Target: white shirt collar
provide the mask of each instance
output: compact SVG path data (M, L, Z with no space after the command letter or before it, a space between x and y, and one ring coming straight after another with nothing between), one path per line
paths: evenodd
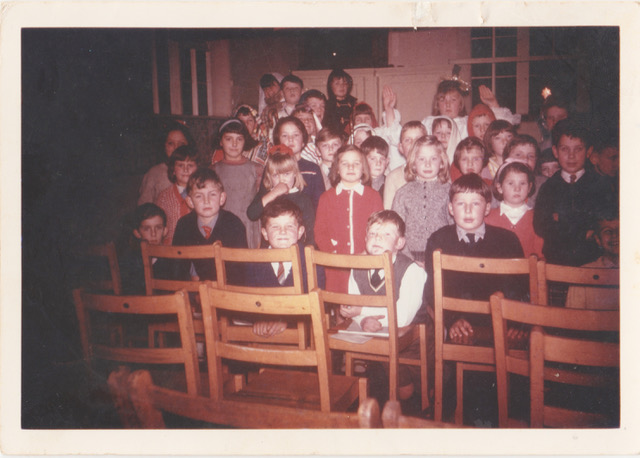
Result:
M571 178L570 180L571 175L575 175L576 177L576 183L586 172L586 171L583 167L583 169L573 174L571 174L563 170L561 170L561 176L565 182L570 183L571 183Z
M514 225L523 217L526 212L530 209L526 203L524 203L520 206L515 208L507 205L504 201L500 203L500 216L505 215L510 221Z
M484 221L481 226L471 233L475 233L476 241L478 241L484 238L486 230L486 226ZM469 242L466 234L470 232L467 231L456 225L456 229L459 241Z
M336 194L339 195L344 190L352 190L362 196L364 191L364 185L361 183L356 184L354 187L350 188L346 188L342 185L341 181L336 187Z

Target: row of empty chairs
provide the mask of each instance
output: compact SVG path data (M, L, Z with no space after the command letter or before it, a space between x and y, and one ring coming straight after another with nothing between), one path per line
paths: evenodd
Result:
M211 289L234 290L261 295L272 294L301 294L301 273L297 274L300 264L297 247L287 250L250 250L226 249L218 245L205 247L155 247L143 244L147 293L185 289L193 292L196 285L200 288L202 284L185 285L180 282L168 284L153 278L150 259L154 257L171 257L187 259L203 256L216 263L218 273L217 282L210 282L207 287ZM489 314L492 310L488 300L476 303L442 297L442 272L449 270L490 273L529 274L530 295L533 303L545 304L547 295L546 287L547 281L563 281L597 286L606 284L617 285L618 275L616 269L565 268L558 266L551 266L534 258L515 260L467 258L446 255L436 252L434 256L435 300L435 336L444 336L442 316L443 310L450 310ZM366 346L351 344L335 339L327 338L327 348L343 350L347 356L346 374L350 376L353 358L387 361L390 367L390 400L396 401L397 371L400 363L420 366L422 409L428 406L426 351L426 328L422 325L399 331L395 323L392 287L387 286L387 297L381 296L364 297L365 302L357 303L357 295L355 305L377 305L388 308L390 320L389 339L374 339ZM442 364L448 359L456 362L457 393L456 424L462 424L462 382L464 370L478 370L497 371L500 427L513 425L506 414L506 394L508 390L504 375L507 365L499 355L501 340L495 336L499 329L494 318L494 348L446 343L443 338L435 339L436 350L434 415L436 422L442 421ZM291 251L283 255L294 263L294 287L289 290L254 288L252 292L242 287L226 284L225 268L226 262L262 262L261 254L267 252L271 257L266 262L272 262L281 255L280 251ZM308 282L311 290L317 286L316 265L337 266L345 263L352 268L384 268L388 286L394 284L390 256L331 255L307 248ZM315 333L309 321L299 320L297 328L287 330L280 343L296 346L301 350L316 346ZM256 338L248 326L237 326L225 319L216 319L217 331L227 342L244 341L264 342L264 338ZM420 340L421 352L420 359L413 361L399 360L398 355L403 346L416 339ZM354 297L319 290L318 303L349 304ZM506 356L520 361L520 367L528 367L515 372L530 376L528 352L521 350L509 350L504 346ZM201 318L192 321L195 336L203 338L205 331ZM157 329L175 332L182 331L175 319L170 326L156 323ZM586 315L580 310L563 310L556 307L540 307L574 313L573 323L581 323L576 317ZM209 374L208 380L198 374L198 380L209 386L214 378ZM236 388L243 384L238 380L225 380L226 384ZM614 312L610 312L610 322L620 326ZM211 352L212 334L207 340L207 357ZM531 336L539 336L543 329L535 329ZM208 371L216 370L209 360ZM539 426L532 416L531 426ZM266 352L283 351L268 348ZM191 359L197 352L191 351ZM220 368L225 377L225 368ZM325 313L325 330L327 326Z

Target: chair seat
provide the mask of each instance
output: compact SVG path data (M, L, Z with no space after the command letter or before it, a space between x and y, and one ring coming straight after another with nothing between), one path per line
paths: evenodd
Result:
M315 372L305 372L274 369L265 369L253 377L249 381L241 390L225 396L225 399L246 402L251 402L312 410L320 410L320 403L318 377ZM332 402L332 411L344 411L358 399L359 389L359 378L331 374L330 379L330 394Z

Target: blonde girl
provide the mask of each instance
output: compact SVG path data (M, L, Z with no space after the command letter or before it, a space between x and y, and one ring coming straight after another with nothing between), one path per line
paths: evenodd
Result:
M405 177L407 184L400 188L395 195L392 207L403 219L406 225L406 243L404 251L422 266L427 240L431 234L442 227L451 223L447 205L449 196L449 164L444 145L434 136L423 136L416 141L410 151L405 169Z
M261 218L264 207L278 197L283 196L294 203L302 212L303 222L305 229L305 244L310 245L314 244L315 209L309 196L302 192L305 186L305 182L293 155L277 152L270 155L266 163L263 180L264 187L255 197L247 209L247 215L250 220L257 221Z
M329 175L331 183L334 187L323 194L320 198L316 214L315 231L316 242L319 249L323 251L346 254L361 253L365 250L365 240L367 220L372 213L383 209L382 200L379 193L369 186L370 180L370 174L367 161L361 150L353 145L345 145L337 152ZM327 289L347 293L349 272L332 270L327 269L326 276Z

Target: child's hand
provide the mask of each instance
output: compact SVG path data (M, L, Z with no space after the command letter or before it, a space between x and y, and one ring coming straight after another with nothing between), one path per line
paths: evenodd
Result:
M384 315L379 315L377 316L371 316L364 318L361 322L361 326L364 332L376 332L382 329L382 326L379 320L384 318Z
M473 338L474 332L472 326L467 321L463 319L459 319L450 327L449 332L449 337L452 342L457 343L463 344L467 344L471 343Z
M281 182L272 188L271 192L278 196L286 194L289 192L289 187L286 183L282 182Z
M529 334L528 330L516 327L508 328L507 333L507 341L512 344L518 344L528 339Z
M392 109L396 107L397 97L390 86L386 85L383 88L382 98L383 100L383 105L384 109Z
M287 326L285 322L279 321L262 321L254 323L253 328L253 333L259 336L264 337L269 337L280 334L285 330Z
M361 312L362 307L356 306L344 305L340 305L340 315L344 317L345 318L351 318L360 314Z
M491 90L485 85L481 85L479 88L479 93L481 101L485 104L491 108L498 108L499 105L495 96Z

